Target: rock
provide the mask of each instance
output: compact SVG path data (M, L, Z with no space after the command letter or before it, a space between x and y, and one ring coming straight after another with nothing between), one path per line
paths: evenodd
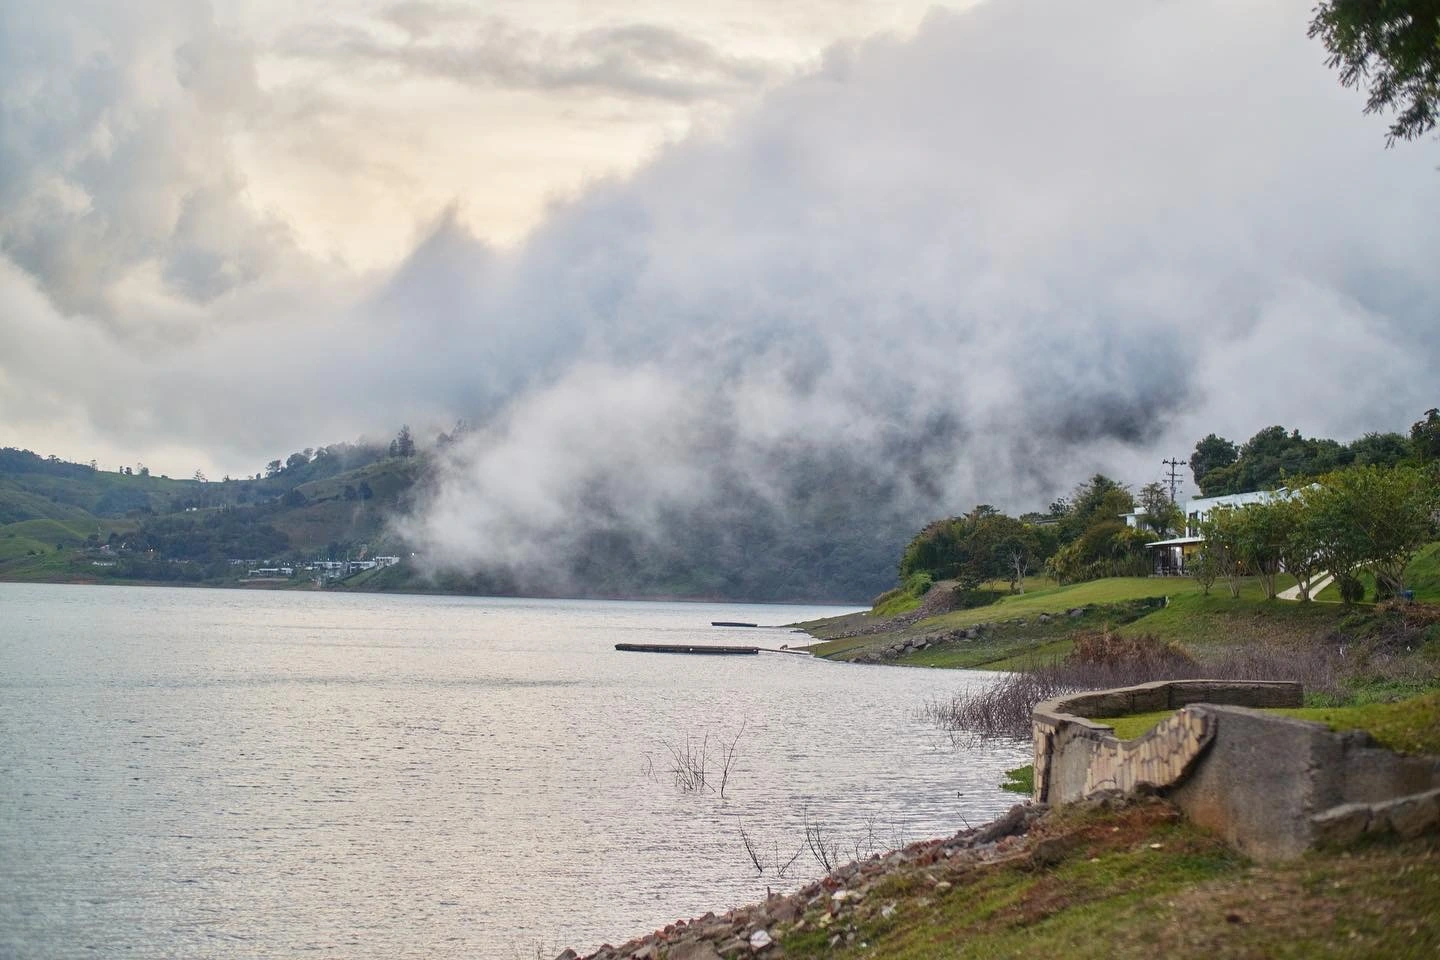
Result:
M758 952L762 951L772 945L774 941L768 932L764 929L760 929L751 934L749 938L749 945L752 950Z
M578 960L578 954L573 949L567 948L554 959L557 960Z
M1311 821L1317 841L1323 845L1342 846L1352 843L1364 833L1370 820L1370 807L1365 804L1345 804L1326 811L1313 817Z
M1079 618L1084 616L1084 612L1083 608L1077 608L1073 608L1067 611L1067 615L1071 618Z
M667 960L725 960L713 945L707 942L697 942L693 941L679 944L671 948Z
M1428 792L1399 799L1386 805L1386 815L1391 828L1401 837L1408 839L1416 837L1429 830L1435 829L1440 823L1440 790L1433 790Z
M1048 614L1040 614L1037 619L1037 623L1042 624L1047 624L1051 622L1053 618Z
M989 843L1018 832L1022 832L1027 823L1026 806L1017 803L1002 817L979 829L975 834L973 840L975 844Z

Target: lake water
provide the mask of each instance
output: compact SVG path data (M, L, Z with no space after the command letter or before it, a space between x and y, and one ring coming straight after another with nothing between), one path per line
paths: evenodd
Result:
M784 631L712 629L712 619L780 624L839 612L836 608L473 598L0 584L0 957L336 957L531 958L622 941L677 919L750 902L771 887L790 890L822 872L806 851L782 878L757 875L741 844L742 827L766 861L790 859L811 824L849 853L940 835L994 817L1017 799L996 789L1004 769L1026 761L1029 745L1005 742L958 750L916 715L925 703L978 681L975 674L836 664L793 655L702 657L615 652L615 642L800 643L805 638ZM707 750L710 787L697 794L676 787L670 747L683 751ZM735 741L724 799L715 791L724 744Z

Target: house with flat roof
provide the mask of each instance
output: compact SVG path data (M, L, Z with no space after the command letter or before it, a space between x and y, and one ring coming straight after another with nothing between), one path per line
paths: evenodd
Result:
M1183 575L1188 560L1204 541L1200 526L1210 513L1218 509L1237 508L1253 504L1266 503L1276 499L1287 499L1294 494L1287 487L1271 491L1258 491L1205 498L1197 498L1180 505L1185 514L1185 528L1181 536L1153 542L1147 545L1154 558L1154 573L1158 575ZM1140 514L1126 514L1126 523L1133 526L1138 525L1138 521L1132 522L1131 518Z

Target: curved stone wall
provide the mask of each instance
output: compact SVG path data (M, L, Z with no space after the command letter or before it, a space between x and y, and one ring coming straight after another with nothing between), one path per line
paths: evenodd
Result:
M1031 714L1035 755L1035 799L1061 805L1103 790L1162 792L1194 821L1216 831L1241 850L1262 860L1292 857L1320 843L1341 842L1363 833L1388 832L1410 835L1440 827L1440 757L1404 756L1379 747L1363 732L1334 733L1321 724L1264 713L1252 708L1301 705L1299 683L1201 681L1161 682L1074 695L1039 704ZM1143 737L1120 741L1102 718L1166 709L1179 710Z

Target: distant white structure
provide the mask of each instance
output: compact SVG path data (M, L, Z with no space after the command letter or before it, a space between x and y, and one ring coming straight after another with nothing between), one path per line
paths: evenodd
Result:
M327 578L340 578L364 571L396 565L401 562L401 558L396 556L377 556L369 559L343 560L344 561L329 560L315 561L305 566L305 569L318 573Z
M1286 487L1271 491L1258 491L1205 498L1197 498L1179 505L1185 512L1185 529L1183 535L1150 543L1146 548L1154 551L1155 561L1154 572L1158 574L1184 574L1187 560L1204 540L1201 531L1201 524L1216 510L1236 508L1290 498L1294 493ZM1143 511L1124 515L1128 526L1138 526Z

